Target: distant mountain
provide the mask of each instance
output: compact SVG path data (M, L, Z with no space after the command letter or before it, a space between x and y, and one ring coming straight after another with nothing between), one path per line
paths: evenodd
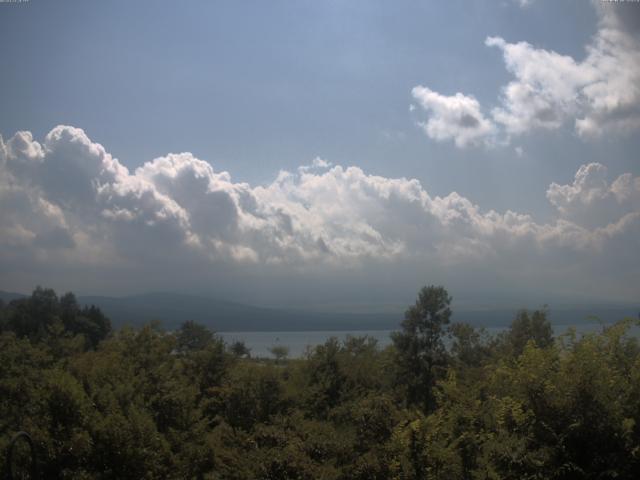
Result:
M96 304L117 325L139 325L152 320L160 320L166 328L175 328L188 319L204 324L216 331L303 331L326 330L391 330L399 328L404 312L371 314L354 313L316 312L258 307L234 302L197 296L167 293L154 293L120 298L108 297L80 297L79 301L84 304ZM594 317L605 323L614 322L626 317L637 317L639 309L631 306L587 306L583 307L566 307L550 310L550 320L555 325L577 325L595 322ZM452 321L469 323L475 326L496 327L508 326L514 318L518 309L509 309L474 311L456 311L455 306Z
M26 297L26 295L18 293L12 292L8 292L0 290L0 300L6 303L8 303L13 300L22 298Z
M176 328L185 321L190 320L203 324L215 331L252 331L391 330L398 329L403 318L403 311L392 313L345 313L308 311L260 307L201 296L170 293L149 293L149 294L121 297L95 296L78 296L78 302L83 305L96 305L110 318L115 327L126 325L139 326L154 320L159 320L167 330ZM590 306L550 308L550 319L553 324L559 326L577 325L595 322L594 317L607 324L628 317L638 318L639 307L631 305L594 305ZM469 323L475 326L494 327L509 326L518 310L509 308L459 311L453 305L452 321ZM0 291L0 297L5 303L26 296L18 293Z
M549 319L552 325L559 327L570 326L577 326L583 324L601 322L605 324L610 324L629 317L638 318L639 307L631 305L594 305L590 306L564 306L556 308L550 305L549 314ZM492 327L505 327L510 325L519 309L508 309L473 311L457 311L453 308L452 321L468 323L475 326Z
M115 326L124 325L140 325L152 320L160 320L167 329L175 328L185 321L192 320L205 325L215 331L277 331L387 329L393 329L398 327L400 316L390 314L364 314L304 312L257 307L228 301L196 296L168 293L152 293L120 298L96 296L84 296L77 299L82 304L92 304L98 306L111 319Z

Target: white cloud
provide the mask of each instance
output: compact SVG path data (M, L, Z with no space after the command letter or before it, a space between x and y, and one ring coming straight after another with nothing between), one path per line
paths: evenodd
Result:
M640 212L640 177L634 177L630 174L623 174L609 184L607 176L607 168L598 162L580 166L572 184L562 185L552 183L547 191L547 198L558 210L561 216L577 224L589 227L599 227L614 223L627 213Z
M415 87L413 92L416 97L416 89L421 89L434 99L431 103L439 102L439 111L423 104L433 114L426 126L433 122L431 129L425 128L430 137L438 140L454 139L458 147L473 143L480 144L482 139L494 137L497 130L508 138L541 129L552 130L570 123L580 137L595 137L606 133L623 134L640 130L640 29L639 10L634 5L606 4L600 2L595 4L599 15L598 30L586 48L586 57L580 61L557 52L536 47L524 41L511 43L500 37L487 37L486 46L499 48L502 52L506 68L515 78L502 88L498 106L492 109L490 119L482 117L479 103L473 98L458 93L455 97L445 97L424 87ZM460 136L464 131L456 123L455 109L450 108L455 99L464 104L482 127L471 131L469 137ZM449 111L454 112L451 116L444 115ZM531 2L521 2L522 7Z
M476 144L487 143L494 132L495 128L491 121L485 118L481 112L479 102L473 97L457 93L451 96L442 95L424 86L417 86L412 89L412 95L420 105L429 115L428 121L420 124L428 136L433 139L439 141L453 140L458 148Z
M546 128L551 129L560 127L566 119L577 112L577 88L585 84L591 72L587 72L570 57L561 55L555 52L537 49L525 42L511 44L498 37L489 37L486 41L486 46L494 46L502 49L507 69L517 78L502 89L501 107L494 108L492 116L496 122L502 124L509 134L521 134L537 128Z
M606 258L613 270L598 273L614 282L624 268L633 276L640 265L636 254L640 224L640 178L625 174L608 183L604 166L595 163L581 167L570 185L551 184L546 195L559 212L556 220L543 224L528 215L510 211L502 213L484 209L454 191L443 197L431 196L417 180L369 175L359 168L336 166L318 158L311 166L280 174L270 185L254 187L233 181L229 172L216 172L212 166L188 153L172 154L154 160L131 172L79 129L59 126L47 135L42 145L22 131L0 145L0 280L6 284L21 275L37 284L47 272L80 271L94 265L107 285L121 284L126 279L139 285L158 281L194 285L215 274L220 282L228 282L232 271L270 276L274 271L310 276L320 272L337 277L359 269L383 265L386 278L402 278L408 271L459 272L466 279L471 271L489 274L510 284L522 280L522 271L542 282L562 272L564 282L585 278L585 270ZM119 276L107 272L118 268Z
M319 157L315 157L310 165L305 165L298 167L298 171L303 172L314 170L319 170L328 168L332 166L332 163L325 160Z
M576 119L576 131L583 136L592 136L610 132L620 132L625 133L640 130L640 36L636 25L627 26L626 22L637 20L640 16L636 5L611 6L601 6L600 28L592 43L587 48L587 57L582 64L584 69L593 72L593 79L581 89L582 112ZM635 9L629 11L629 6Z
M507 68L516 78L503 88L501 105L492 111L493 120L503 125L508 133L519 134L539 128L556 129L569 120L574 121L576 132L582 136L593 136L608 132L623 133L640 129L640 42L637 36L623 29L615 17L603 16L600 21L600 27L592 42L587 47L587 57L579 63L571 57L535 47L525 42L511 43L496 37L487 38L486 44L502 49Z

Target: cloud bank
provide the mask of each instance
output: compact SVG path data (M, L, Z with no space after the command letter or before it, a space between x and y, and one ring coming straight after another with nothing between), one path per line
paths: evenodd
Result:
M487 113L483 113L479 103L473 98L459 93L454 96L444 96L421 86L414 87L412 94L429 116L426 125L439 125L446 121L446 134L442 133L443 128L425 128L426 135L437 141L453 139L459 148L475 144L495 144L496 135L500 136L502 143L507 143L512 137L537 130L554 130L571 123L577 135L583 138L591 138L609 134L626 134L640 130L640 10L634 5L598 2L595 6L599 15L598 30L585 49L587 55L581 60L549 50L538 48L526 42L510 43L500 37L488 37L485 42L486 46L498 48L502 53L506 68L514 79L501 88L498 104ZM478 128L470 130L468 124L446 120L451 117L432 107L432 102L423 102L424 92L448 105L447 112L452 112L456 104L465 98L470 117L477 121ZM473 142L464 140L472 137Z
M294 172L282 171L272 183L260 187L233 181L228 172L218 172L208 163L188 153L172 154L153 160L132 172L78 128L58 125L40 143L28 132L18 132L0 145L0 288L30 288L36 283L59 282L67 288L114 290L135 285L139 290L232 284L249 286L248 278L266 278L283 288L309 277L357 282L362 290L373 283L407 285L412 293L417 287L413 282L441 281L445 278L484 278L485 285L528 285L542 282L551 288L561 285L570 292L588 294L594 286L587 280L591 274L622 296L637 296L640 237L640 178L625 173L609 183L605 166L597 163L582 166L570 184L552 184L545 194L556 210L556 220L542 224L526 213L487 211L455 192L443 197L430 195L416 179L373 176L356 167L333 166L320 158Z

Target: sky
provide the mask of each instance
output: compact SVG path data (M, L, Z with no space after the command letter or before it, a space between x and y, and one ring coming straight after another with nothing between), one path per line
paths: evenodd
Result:
M192 292L264 305L375 309L410 302L422 285L444 284L461 305L601 301L637 302L640 286L640 4L578 0L343 1L57 1L29 0L0 6L0 289L27 292L39 284L86 294L122 295L152 291Z

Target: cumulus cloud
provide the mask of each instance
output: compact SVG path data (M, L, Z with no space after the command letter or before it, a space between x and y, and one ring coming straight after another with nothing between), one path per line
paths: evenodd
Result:
M430 138L439 141L453 140L457 147L464 147L475 144L488 143L490 137L494 134L495 128L492 122L481 113L479 102L472 96L467 96L460 93L450 96L442 95L424 86L417 86L412 89L412 95L420 105L429 115L428 121L419 123Z
M590 73L591 80L579 91L582 109L575 122L576 131L583 136L599 135L610 131L617 132L630 132L640 130L640 11L636 5L604 5L599 5L601 18L599 30L592 43L587 48L587 59L581 64L585 71Z
M27 132L19 132L0 145L0 281L6 284L20 274L39 282L38 276L59 267L78 271L93 265L104 275L114 268L124 269L136 282L147 283L164 276L167 283L182 281L193 285L213 272L221 282L235 271L264 275L277 271L308 275L320 272L333 278L358 269L379 265L389 278L403 276L403 267L433 272L460 271L490 272L510 282L524 270L542 277L560 269L586 268L596 260L637 248L640 219L640 179L626 173L609 183L604 165L592 164L581 167L571 184L551 184L546 196L558 212L555 221L542 224L524 213L487 211L455 192L442 197L430 195L417 180L369 175L360 168L335 166L320 158L294 172L283 171L269 185L255 186L234 181L229 173L216 171L210 164L187 153L171 154L151 161L131 172L78 128L57 126L39 143ZM638 259L623 264L637 272Z
M304 165L297 168L301 172L305 172L313 170L319 170L328 168L332 166L332 163L323 159L319 157L315 157L310 165Z
M476 142L494 136L497 129L507 138L540 129L552 130L570 123L580 137L593 137L608 133L623 134L640 130L640 13L636 6L599 2L594 5L599 15L597 32L585 49L587 55L581 60L549 50L538 48L524 41L510 43L500 37L488 37L485 42L487 46L501 49L507 70L513 75L513 80L503 87L496 107L492 109L489 119L480 116L480 107L473 98L458 93L456 98L473 100L469 105L484 128L478 129L473 137ZM433 139L454 139L459 147L469 142L458 142L455 134L433 134L426 132ZM432 115L427 123L440 121L438 112L425 107ZM430 91L426 89L435 98L452 99ZM454 125L443 130L451 133L454 129ZM519 2L524 6L530 2Z
M500 106L491 111L493 119L504 126L508 133L517 134L540 128L556 129L568 121L573 121L577 133L582 136L593 136L608 132L627 132L640 129L640 41L637 34L627 31L618 16L608 10L602 14L598 31L590 44L586 47L587 55L583 61L579 62L568 56L537 48L525 42L509 43L498 37L489 37L485 44L502 50L507 68L516 78L503 88Z
M572 184L560 185L556 183L552 183L547 191L547 198L558 210L562 217L578 224L588 227L602 227L615 222L625 215L640 211L640 177L634 177L629 173L621 175L612 182L608 181L607 167L598 163L590 163L579 168Z
M504 126L509 134L521 134L536 128L558 128L569 116L577 114L577 88L585 83L587 74L571 57L536 48L525 42L511 44L498 37L489 37L485 42L487 46L494 46L502 49L507 69L517 78L504 87L500 106L491 111L493 119Z

